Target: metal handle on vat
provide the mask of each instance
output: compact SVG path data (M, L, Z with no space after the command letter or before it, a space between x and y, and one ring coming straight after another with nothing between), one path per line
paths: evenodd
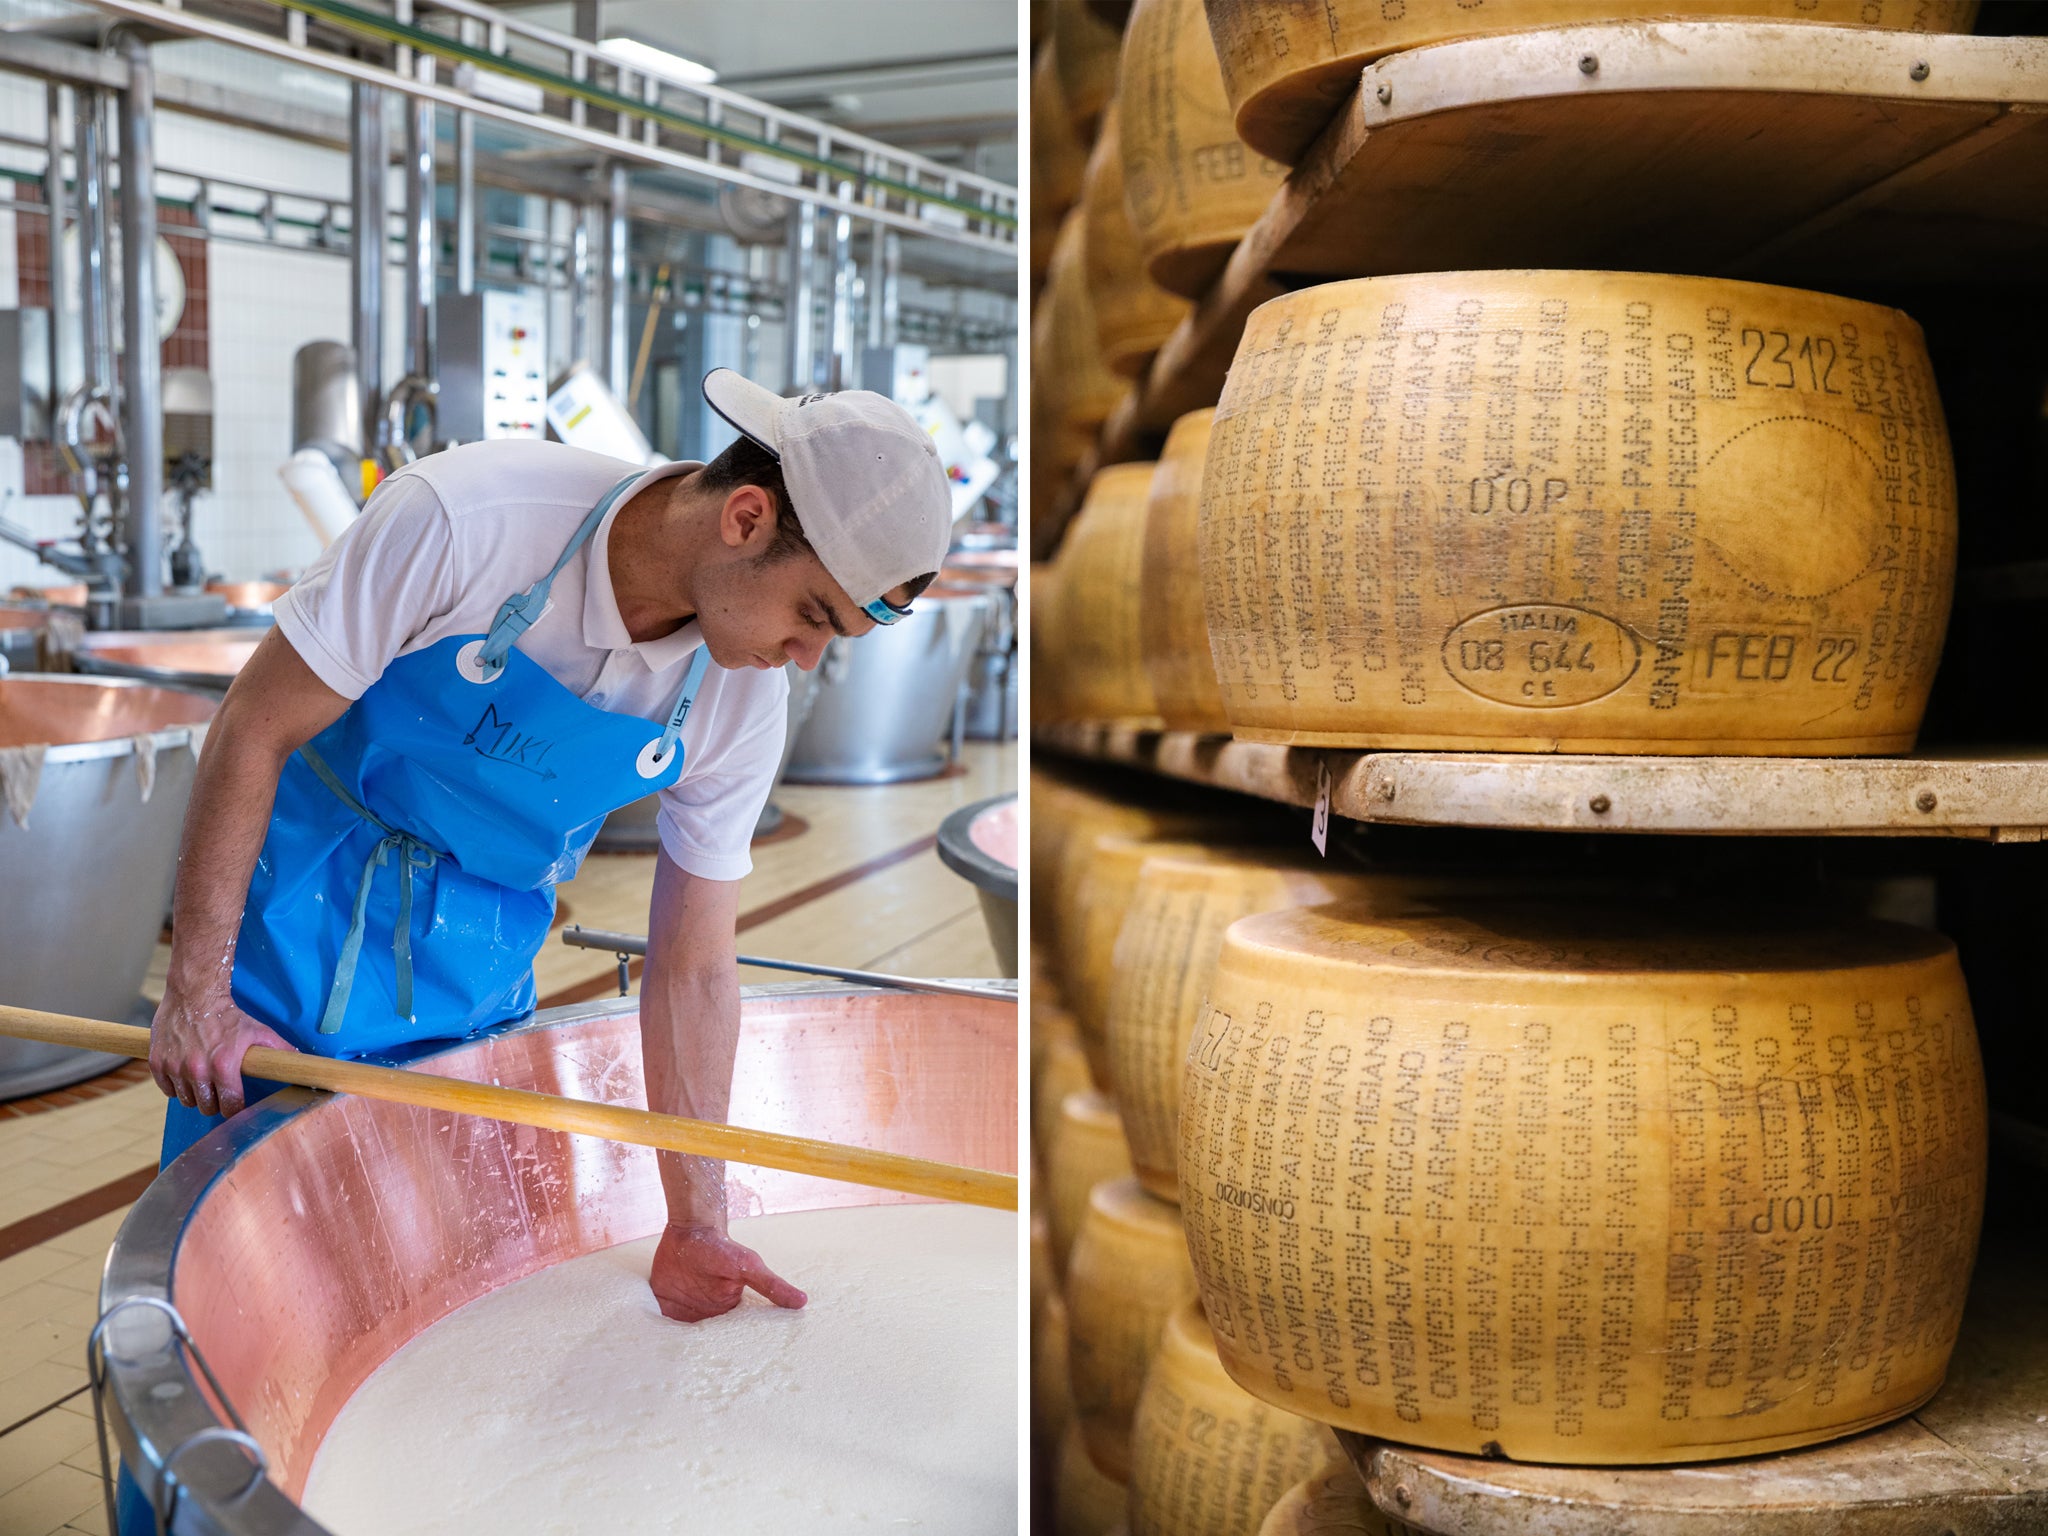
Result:
M233 1425L202 1428L170 1450L163 1458L156 1481L148 1496L158 1536L167 1536L175 1519L182 1487L175 1470L177 1461L197 1444L224 1440L241 1446L254 1458L252 1476L236 1498L244 1496L268 1475L267 1457L250 1432L195 1342L180 1312L167 1298L150 1295L132 1295L118 1301L97 1319L85 1346L109 1531L120 1529L105 1417L106 1359L105 1329L125 1309L139 1306L159 1311L167 1318L170 1334L167 1351L174 1356L182 1349L197 1366L213 1396Z
M827 977L899 990L1016 1003L1019 996L1014 988L979 986L787 960L738 955L739 965ZM562 943L572 947L610 951L620 958L620 996L628 995L627 956L645 956L648 947L645 936L585 928L573 924L562 932Z

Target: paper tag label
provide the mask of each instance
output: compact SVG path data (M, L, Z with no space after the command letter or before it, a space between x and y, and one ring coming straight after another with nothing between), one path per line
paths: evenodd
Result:
M1327 857L1327 840L1332 784L1328 762L1324 760L1318 762L1317 794L1312 816L1311 841L1320 855Z

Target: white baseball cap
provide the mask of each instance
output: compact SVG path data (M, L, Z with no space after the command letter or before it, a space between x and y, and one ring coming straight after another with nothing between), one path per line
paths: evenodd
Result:
M705 399L724 420L778 458L801 529L828 572L867 613L882 625L897 622L907 612L887 601L886 594L916 578L938 572L951 542L952 500L949 482L932 438L901 405L875 392L855 390L785 399L726 367L708 372L702 386Z

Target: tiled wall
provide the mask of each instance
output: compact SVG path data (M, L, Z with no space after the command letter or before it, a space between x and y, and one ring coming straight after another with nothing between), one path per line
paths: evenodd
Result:
M291 450L291 357L305 341L349 336L348 262L345 256L305 254L217 239L204 244L202 261L191 259L195 242L173 237L188 276L188 322L166 353L166 365L198 361L211 373L214 410L214 485L195 508L194 535L211 569L235 580L303 567L318 553L318 543L278 480L277 470ZM163 167L330 195L347 193L347 154L165 112L158 117L158 160ZM75 526L78 505L69 494L28 495L22 445L0 438L0 514L42 537L62 537ZM0 308L43 298L41 275L22 268L43 258L41 239L18 242L32 249L17 257L16 214L0 211ZM41 136L45 99L40 82L0 74L0 131ZM0 545L0 592L17 585L42 586L65 578L9 545ZM394 344L402 279L394 272L390 292ZM203 74L204 55L177 60L190 73ZM203 326L199 354L190 357L193 325Z

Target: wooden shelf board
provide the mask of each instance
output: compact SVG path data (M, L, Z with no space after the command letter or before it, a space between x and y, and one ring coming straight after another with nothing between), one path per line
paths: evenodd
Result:
M1929 35L1796 23L1700 21L1606 23L1469 39L1394 54L1368 67L1356 92L1238 246L1217 282L1160 350L1135 401L1104 428L1100 463L1139 458L1181 413L1216 403L1247 317L1258 305L1291 289L1345 277L1490 268L1568 267L1719 275L1854 292L1898 283L1980 281L1988 271L2048 279L2048 38ZM1057 543L1058 523L1034 536L1041 551Z
M1332 777L1331 814L1368 824L1460 827L1505 830L1749 836L1930 836L2030 843L2048 838L2048 748L1916 754L1905 758L1761 758L1325 750L1264 745L1221 737L1072 723L1040 728L1038 744L1073 756L1131 766L1175 778L1307 808L1314 804L1319 765L1327 761Z

